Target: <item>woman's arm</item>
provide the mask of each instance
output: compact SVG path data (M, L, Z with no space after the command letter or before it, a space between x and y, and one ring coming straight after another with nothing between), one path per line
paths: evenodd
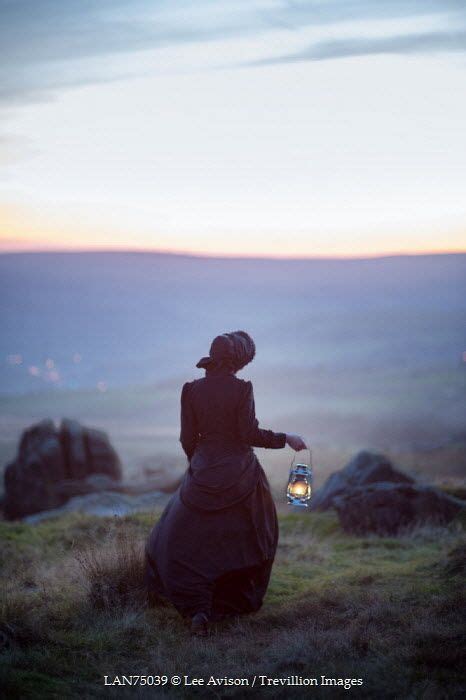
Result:
M245 382L244 392L241 398L238 411L237 424L239 436L242 442L251 446L261 447L275 449L279 449L285 446L287 437L285 433L277 432L270 430L260 428L255 413L255 404L252 383L249 381Z
M188 460L190 460L197 444L198 434L195 417L189 396L189 381L183 385L181 396L181 424L180 439L183 449L187 456Z

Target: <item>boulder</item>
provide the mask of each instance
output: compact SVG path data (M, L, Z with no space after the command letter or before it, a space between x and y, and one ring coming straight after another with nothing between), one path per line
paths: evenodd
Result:
M95 493L104 492L102 491L124 494L132 496L141 495L156 491L160 493L173 493L181 483L182 475L176 474L171 475L167 474L161 475L148 479L133 478L126 480L116 480L104 474L97 473L89 476L81 480L72 480L68 479L60 483L58 487L59 491L67 498Z
M57 484L57 491L66 499L76 496L84 495L106 491L121 490L122 482L116 480L104 474L92 474L83 479L67 479Z
M64 502L54 486L67 477L61 442L52 420L45 420L25 431L21 437L17 459L6 467L4 478L5 491L4 496L4 513L7 518L12 519L47 508L53 508Z
M89 428L85 430L84 438L88 463L88 474L93 473L105 474L114 479L121 479L121 467L118 456L110 443L107 435L101 431Z
M375 483L384 482L406 484L414 484L414 479L394 467L388 458L383 455L367 451L361 451L341 470L332 474L325 483L313 496L311 504L311 509L326 510L335 506L335 499L339 496L347 493L355 488Z
M88 493L96 489L89 478L96 474L102 474L107 477L106 488L109 484L108 479L113 482L121 480L121 466L118 456L109 441L105 433L81 426L77 421L64 419L58 430L52 420L45 420L26 430L21 438L16 459L6 467L5 474L4 512L6 518L13 519L60 506L73 496Z
M113 516L122 516L136 512L152 512L157 509L161 510L166 504L169 497L159 491L155 491L133 496L112 491L99 491L101 492L73 497L60 507L25 516L24 521L30 524L34 524L45 520L62 516L71 513L82 513L104 517Z
M85 430L77 420L63 419L60 428L60 437L63 447L66 464L66 469L68 478L83 479L89 474L89 467L85 439Z
M382 535L394 535L404 528L423 523L446 524L466 507L466 503L435 488L411 483L393 483L381 482L353 488L346 493L335 497L333 503L337 511L341 525L347 533L360 535L370 533Z

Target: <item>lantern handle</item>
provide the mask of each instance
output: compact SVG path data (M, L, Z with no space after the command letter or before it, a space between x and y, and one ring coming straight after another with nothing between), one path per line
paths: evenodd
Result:
M312 449L310 448L305 448L305 450L309 452L309 466L312 470ZM294 461L296 457L296 452L292 457L291 463L290 470L294 468L293 467ZM301 450L299 451L304 451L302 450Z

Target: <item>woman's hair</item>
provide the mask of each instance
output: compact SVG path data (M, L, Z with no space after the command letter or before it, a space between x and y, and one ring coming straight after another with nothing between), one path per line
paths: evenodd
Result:
M230 372L234 372L236 373L239 369L233 359L229 358L225 358L214 361L209 365L209 369L225 369Z
M254 358L256 350L254 342L249 334L240 330L216 336L213 340L210 349L209 356L201 358L196 366L203 368L218 368L222 367L235 372L240 370Z

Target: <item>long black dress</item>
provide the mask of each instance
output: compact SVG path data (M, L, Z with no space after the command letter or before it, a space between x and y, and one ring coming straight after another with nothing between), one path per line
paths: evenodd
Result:
M278 526L276 512L267 478L251 446L283 449L286 441L286 434L261 429L256 418L252 384L223 369L207 369L205 377L184 384L181 395L181 443L190 463L179 489L172 497L150 535L146 547L146 577L149 590L170 600L182 615L190 616L203 611L211 619L222 615L252 612L260 608L267 588L278 541Z

